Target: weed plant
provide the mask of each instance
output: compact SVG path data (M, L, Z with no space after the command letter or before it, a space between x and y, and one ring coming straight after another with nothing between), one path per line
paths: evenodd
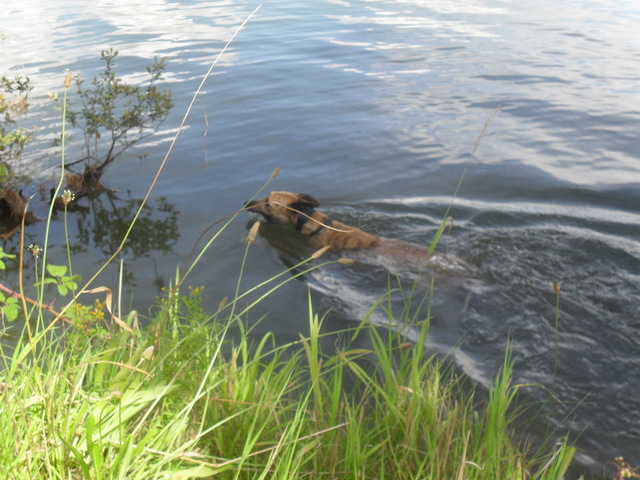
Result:
M279 345L271 334L255 339L245 322L253 318L255 306L288 282L332 261L321 261L322 251L245 292L238 286L235 297L220 304L216 312L208 313L201 308L202 289L185 287L186 274L200 261L201 252L160 298L157 313L143 329L134 310L123 316L114 306L111 288L91 287L101 270L84 284L73 272L71 254L65 267L48 264L46 245L30 247L39 277L34 300L27 295L21 279L16 291L4 287L3 309L24 320L24 331L12 351L1 346L0 399L0 477L10 479L164 479L168 478L281 479L541 479L562 479L575 450L565 442L536 452L513 440L511 428L516 416L511 406L519 386L511 384L512 361L509 353L484 402L479 401L454 373L424 348L430 321L407 310L402 318L416 320L412 326L420 331L420 341L410 344L397 332L373 326L368 317L347 333L353 338L368 336L370 348L344 347L329 355L321 350L322 322L309 301L308 336L288 345ZM45 303L45 295L52 287L69 302L57 312ZM250 250L259 224L251 228L239 277L249 264ZM89 306L81 303L85 292L103 293L105 299ZM226 226L225 222L204 246L204 252ZM8 254L0 252L1 261L10 261ZM389 312L390 326L398 322Z
M4 355L0 400L0 470L5 478L124 478L129 479L218 477L231 479L302 478L561 479L574 450L565 443L546 452L528 452L513 441L510 429L515 417L510 408L518 387L510 384L512 362L509 356L491 388L488 401L482 406L451 371L424 350L421 343L407 344L402 337L374 327L366 320L350 334L369 336L371 349L344 348L330 356L321 352L322 322L309 306L309 336L293 344L279 347L271 335L253 341L242 320L245 316L232 315L233 301L223 306L211 317L200 307L201 289L192 287L185 295L169 289L154 320L142 331L137 325L134 312L124 320L131 330L94 323L93 331L74 327L59 335L38 336L37 343L21 342L11 356ZM429 330L425 321L420 334L424 340ZM356 387L344 389L347 376ZM229 336L232 328L240 333Z

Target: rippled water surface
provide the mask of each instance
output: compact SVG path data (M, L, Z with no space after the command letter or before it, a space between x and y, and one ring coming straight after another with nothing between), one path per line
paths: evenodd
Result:
M279 165L283 170L268 188L312 193L332 216L382 235L428 245L449 206L453 225L438 246L470 264L470 274L437 277L430 345L449 354L468 375L485 385L497 371L510 337L516 358L516 381L541 385L527 390L532 400L543 400L551 390L559 402L546 413L559 432L571 432L580 448L575 465L601 474L604 463L619 455L640 466L640 208L640 8L634 2L594 1L511 2L507 1L345 0L304 2L267 0L236 38L205 85L150 200L150 207L123 253L128 297L122 301L145 312L208 225L241 207ZM54 180L57 153L48 146L60 127L59 114L45 95L48 90L60 92L65 68L89 80L100 70L99 51L111 47L120 51L117 66L129 81L143 78L139 71L156 55L168 57L165 87L173 91L176 105L159 132L133 153L110 167L104 180L116 193L87 201L70 220L76 244L76 268L86 277L117 247L135 208L146 191L193 94L216 56L257 4L237 1L60 1L26 0L8 4L0 22L0 73L30 75L34 88L27 125L36 126L34 140L15 169L35 179L24 191ZM374 264L322 269L284 287L254 313L268 315L255 331L272 331L285 343L305 331L309 286L317 311L329 312L327 328L338 328L360 319L386 287L387 271ZM189 279L192 285L206 285L206 303L211 308L235 290L249 217L246 213L222 232ZM297 243L286 242L287 231L267 227L250 254L243 285L249 286L272 276L297 258ZM64 262L62 222L54 222L52 261ZM28 229L26 243L43 242L42 224ZM100 279L103 284L117 284L117 267L111 267ZM19 247L14 237L4 244L6 252ZM553 281L560 280L560 299L553 292Z

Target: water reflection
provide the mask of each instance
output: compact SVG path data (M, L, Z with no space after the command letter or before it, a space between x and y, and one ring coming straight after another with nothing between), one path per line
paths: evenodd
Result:
M164 0L123 2L103 0L82 5L71 2L60 2L53 8L49 2L40 0L28 0L8 3L3 16L2 38L0 42L0 52L7 67L19 66L22 75L38 75L37 89L40 93L50 89L59 90L63 68L69 68L74 71L83 71L87 63L82 63L89 51L96 55L107 46L113 46L131 56L140 59L148 59L158 55L172 56L186 48L191 48L192 54L191 62L209 62L212 55L219 51L219 42L226 42L237 27L251 10L232 1L204 2L195 2L178 5ZM235 55L232 51L225 56L224 62L231 61ZM197 49L193 49L194 41L199 39L202 43ZM216 17L215 23L209 20Z
M117 251L142 201L128 192L125 197L110 191L82 198L74 208L66 213L70 245L76 272L82 272L83 279L93 273L89 268L95 268ZM154 256L171 254L180 234L178 223L180 212L165 196L148 201L122 249L121 255L125 260L125 284L131 286L137 283L137 269L130 267L141 259L148 258L155 262ZM54 264L67 264L65 240L66 234L64 224L65 213L58 210L51 223L49 248L48 261ZM43 245L47 205L43 202L33 202L40 221L25 228L23 245ZM29 252L25 250L24 284L30 287L35 281L34 271L35 261ZM2 272L3 282L10 287L15 286L19 267L17 261L7 262L7 269ZM19 231L9 237L3 246L4 252L15 253L19 252L21 240ZM165 285L162 278L156 271L154 283L158 289ZM149 278L147 266L143 277Z
M90 209L79 212L75 215L77 241L73 242L74 252L84 252L98 248L106 256L116 251L125 235L134 216L143 200L136 198L128 190L126 198L119 198L113 191L88 199ZM147 257L152 253L167 253L171 251L179 236L178 221L179 212L174 205L168 202L166 197L160 197L145 206L122 250L124 255L136 258Z

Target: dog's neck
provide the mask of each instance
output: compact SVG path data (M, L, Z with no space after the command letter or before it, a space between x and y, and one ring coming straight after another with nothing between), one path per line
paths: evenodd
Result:
M326 225L330 225L332 221L327 215L321 215L327 218L320 222L312 218L313 215L318 216L316 211L313 209L306 209L301 211L297 216L295 229L307 236L311 237L319 233Z
M319 247L324 246L330 246L332 250L341 250L361 248L372 248L380 244L380 238L374 235L364 232L357 228L349 226L333 219L322 212L311 208L307 209L300 209L296 219L295 227L297 231L310 238L311 243Z

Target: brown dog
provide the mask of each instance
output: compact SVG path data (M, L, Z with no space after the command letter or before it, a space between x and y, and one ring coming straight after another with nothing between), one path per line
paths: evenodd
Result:
M316 248L328 246L335 251L362 248L372 248L380 245L381 239L376 236L334 220L325 214L316 210L315 207L319 206L319 202L308 194L297 194L281 191L270 192L268 197L247 203L247 209L263 215L267 221L283 224L291 224L295 226L296 230L309 237L309 243Z
M378 259L375 263L382 264L387 267L398 267L403 264L428 266L440 270L459 270L465 264L460 260L442 255L432 255L426 247L397 240L383 238L337 221L316 209L319 205L318 201L306 193L297 194L281 191L273 191L266 198L246 203L247 210L261 214L269 222L293 225L296 230L308 237L310 245L318 249L327 246L334 251L365 249Z

